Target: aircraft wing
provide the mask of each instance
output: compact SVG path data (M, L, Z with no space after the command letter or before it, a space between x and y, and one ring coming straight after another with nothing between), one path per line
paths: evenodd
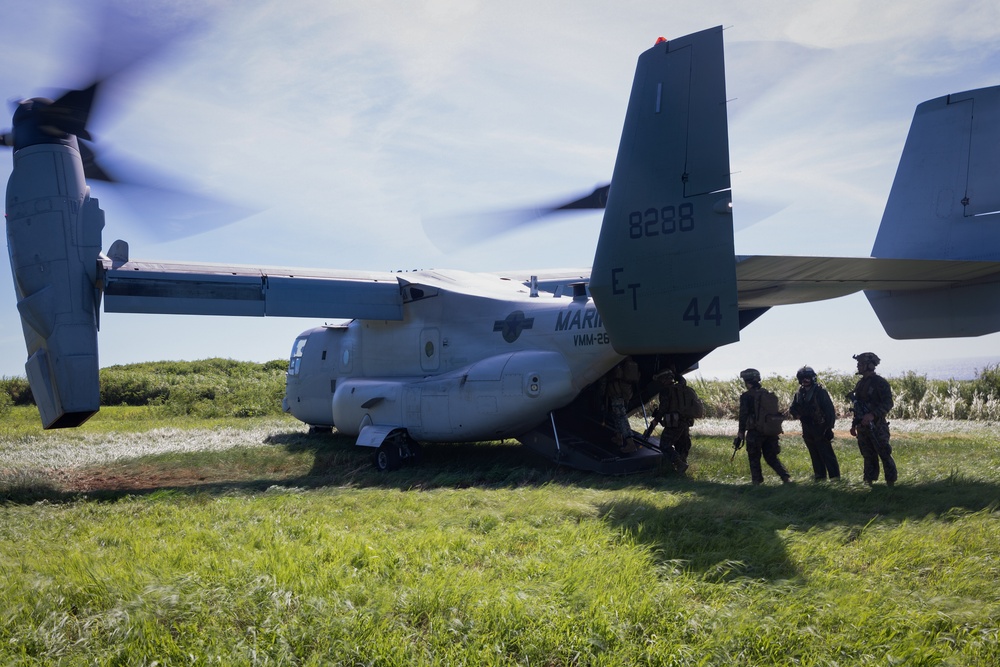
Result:
M736 270L739 308L742 310L816 301L838 297L860 291L914 291L987 284L1000 282L1000 261L931 260L876 258L846 258L787 256L737 256Z
M335 318L358 318L384 320L401 320L403 299L397 275L390 272L339 271L334 270L144 261L116 260L101 256L105 312Z

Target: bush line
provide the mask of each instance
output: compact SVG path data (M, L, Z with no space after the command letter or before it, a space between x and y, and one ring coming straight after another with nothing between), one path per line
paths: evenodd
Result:
M165 414L211 418L280 415L287 362L281 359L260 363L213 358L199 361L162 361L113 366L100 370L101 404L107 406L160 406ZM936 419L1000 421L1000 363L979 370L974 380L938 380L910 371L900 376L888 378L893 389L896 404L889 418L904 419ZM738 378L723 380L693 378L690 383L705 402L707 417L736 418L743 384ZM829 391L841 417L848 416L850 405L845 396L856 384L857 376L826 371L819 374L820 380ZM34 405L26 378L5 376L0 379L0 415L14 405ZM773 375L763 379L763 384L776 393L783 404L787 406L798 387L795 379Z

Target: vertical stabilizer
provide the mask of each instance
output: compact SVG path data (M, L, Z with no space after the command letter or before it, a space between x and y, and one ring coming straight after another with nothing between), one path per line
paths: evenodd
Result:
M1000 260L1000 86L953 94L928 101L917 106L872 252L872 257L962 260ZM908 292L866 291L866 295L888 334L895 338L927 338L982 335L1000 330L1000 284L988 281L978 284Z
M738 340L738 314L730 188L730 176L722 30L721 26L669 41L661 41L639 57L589 286L616 351L625 354L704 351Z

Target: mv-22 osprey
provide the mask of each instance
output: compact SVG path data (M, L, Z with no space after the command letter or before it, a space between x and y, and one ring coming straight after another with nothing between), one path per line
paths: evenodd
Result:
M718 27L668 41L662 39L639 57L610 188L606 192L605 213L592 269L501 274L439 270L393 273L231 266L133 260L121 240L102 253L103 214L85 180L102 176L87 145L86 123L96 86L67 92L55 101L37 98L20 102L5 142L15 150L6 203L8 245L27 350L26 372L46 429L80 425L99 409L97 311L121 312L351 319L346 325L311 328L293 342L283 409L311 426L357 437L357 445L373 448L377 466L390 469L416 456L418 443L480 441L515 438L555 461L601 472L625 472L656 465L662 456L653 443L626 454L615 447L602 393L603 379L630 358L640 372L627 410L636 412L658 389L653 376L666 367L683 373L718 346L738 341L740 330L772 306L825 299L864 290L888 334L897 338L973 336L1000 331L1000 186L1000 86L953 94L918 105L870 259L734 255L722 28Z

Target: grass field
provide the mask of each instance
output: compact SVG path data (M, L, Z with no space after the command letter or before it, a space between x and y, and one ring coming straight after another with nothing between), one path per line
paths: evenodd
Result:
M1000 665L1000 436L1000 424L983 422L895 421L893 443L901 478L895 488L863 486L858 449L840 428L835 443L845 478L839 483L813 483L806 451L796 435L784 436L782 458L798 481L785 487L765 467L766 485L750 487L745 453L730 462L733 422L711 419L698 426L687 476L666 471L614 479L553 468L514 443L427 446L424 464L381 476L371 468L368 455L340 436L308 436L299 423L279 418L231 420L162 419L139 427L142 408L107 408L79 431L41 433L14 407L0 430L0 664L684 665Z

